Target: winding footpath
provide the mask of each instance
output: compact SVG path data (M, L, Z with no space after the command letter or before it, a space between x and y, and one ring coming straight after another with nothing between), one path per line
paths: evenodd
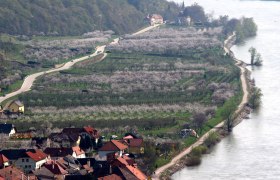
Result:
M224 121L218 124L202 136L193 144L180 153L176 156L167 164L157 169L152 177L155 180L156 180L160 179L160 175L169 168L176 165L180 159L181 159L185 156L190 153L193 148L198 146L204 143L204 142L207 138L211 132L214 132L221 128L223 128L225 123ZM246 68L241 60L236 59L230 49L227 47L229 43L235 36L235 34L233 34L226 39L224 43L224 47L225 53L231 54L236 62L236 66L240 68L241 72L240 76L242 87L243 92L243 96L242 100L237 109L234 113L238 114L242 111L245 105L247 104L249 95L247 82L246 79Z
M102 46L97 47L95 53L79 58L75 59L64 64L60 67L36 73L26 76L20 89L18 89L18 90L0 97L0 104L4 101L10 98L18 95L25 92L30 91L33 85L37 78L45 74L47 74L64 70L70 69L73 65L77 63L88 59L96 56L102 53L104 53L106 46L106 45ZM146 28L140 30L132 35L137 35L148 31L161 25L156 25L154 26L150 26ZM119 38L115 38L110 44L117 44L119 40ZM105 58L107 54L105 53L101 60L105 59Z

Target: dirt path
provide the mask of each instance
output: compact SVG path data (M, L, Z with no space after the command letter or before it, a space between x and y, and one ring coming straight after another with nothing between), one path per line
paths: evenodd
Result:
M224 126L224 121L214 127L206 133L201 137L193 144L180 153L176 156L167 164L159 168L155 171L155 173L152 178L155 180L160 179L160 175L166 170L171 167L175 165L179 160L185 156L190 153L193 148L198 146L202 144L211 132L216 131ZM244 63L240 60L238 60L234 57L233 57L236 62L236 66L240 68L241 70L240 79L241 77L242 88L243 92L243 96L242 100L237 109L235 112L235 113L239 113L243 109L245 104L247 103L249 94L248 89L248 87L246 81L246 70L244 66L243 65ZM234 38L235 34L231 35L233 36L228 37L224 44L225 44L224 48L226 53L231 53L230 49L226 46L231 39Z
M79 62L83 61L89 58L94 57L99 54L102 53L104 53L106 46L104 45L105 46L101 46L96 49L95 53L91 54L91 55L78 58L66 63L60 67L51 69L49 70L36 73L26 76L22 85L21 88L16 91L13 92L0 97L0 103L10 98L25 92L30 91L32 86L37 78L45 74L56 72L69 69L75 64ZM140 34L148 31L159 26L160 25L156 25L154 26L150 26L146 28L142 29L137 32L132 35L135 35ZM119 39L120 38L115 38L111 44L115 44L118 43ZM102 59L102 60L106 57L106 53Z

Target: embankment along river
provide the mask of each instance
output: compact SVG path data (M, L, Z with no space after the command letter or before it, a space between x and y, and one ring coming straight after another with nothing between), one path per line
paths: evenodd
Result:
M213 1L205 0L185 1L185 5L189 5L195 2L203 6L208 13L214 13L214 16L225 15L238 18L242 16L253 17L259 28L257 37L247 40L245 44L235 46L231 48L237 58L249 63L251 58L247 50L252 46L256 47L258 51L262 54L264 61L263 67L253 69L249 68L252 72L252 76L255 80L257 86L261 88L264 95L262 99L262 105L259 110L254 112L250 115L250 119L246 119L233 130L232 134L225 138L217 145L216 145L211 153L203 157L201 165L196 167L187 167L173 175L172 179L176 180L203 179L280 179L280 95L280 34L280 1L250 1L228 0L217 0ZM177 0L178 3L183 1Z

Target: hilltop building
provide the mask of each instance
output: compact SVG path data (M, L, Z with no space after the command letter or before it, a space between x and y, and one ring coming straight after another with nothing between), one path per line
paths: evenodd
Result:
M147 19L148 18L150 22L150 26L151 25L154 26L152 25L163 24L164 22L163 17L161 15L157 14L152 14L154 15L148 15Z

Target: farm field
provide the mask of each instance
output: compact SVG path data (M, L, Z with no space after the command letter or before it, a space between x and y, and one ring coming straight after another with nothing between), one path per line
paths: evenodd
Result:
M90 124L100 128L115 128L127 126L134 126L138 131L142 131L146 135L151 135L170 138L178 135L178 131L183 128L185 124L192 124L192 115L199 112L205 114L209 120L215 116L216 109L221 106L229 99L239 94L240 85L239 78L239 69L234 66L233 62L229 57L224 55L223 50L213 30L208 33L197 33L197 31L187 29L175 30L168 27L133 37L126 37L116 45L108 48L108 55L106 59L100 62L90 60L77 64L72 69L54 74L46 75L38 81L32 91L19 97L27 107L27 114L16 121L24 127L28 124L39 125L45 121L51 122L56 126ZM168 43L168 39L175 39L171 35L165 36L171 30L176 38L182 37L186 39L177 43L181 48L163 53L152 43L146 43L145 48L150 47L151 51L138 52L142 44L142 39L149 37L148 41L159 41ZM167 134L159 129L171 128ZM205 44L204 40L208 42L207 48L199 44ZM160 43L161 46L168 47L168 44ZM190 39L192 44L185 43ZM127 47L130 47L130 52L126 51ZM193 40L199 37L199 41ZM185 45L180 46L181 42ZM126 45L131 43L135 45Z

